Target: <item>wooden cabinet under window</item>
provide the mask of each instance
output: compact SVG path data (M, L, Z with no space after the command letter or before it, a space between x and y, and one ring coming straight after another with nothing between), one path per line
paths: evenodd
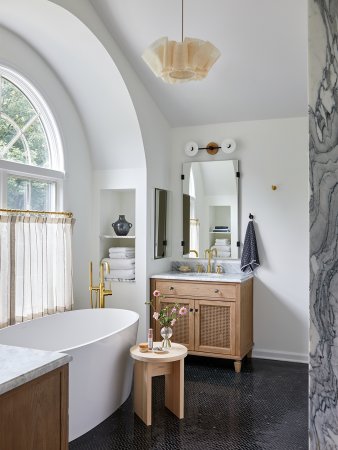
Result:
M173 328L172 341L184 344L188 349L190 354L213 357L233 359L236 372L240 372L242 359L247 355L251 356L251 352L253 344L253 304L252 300L253 290L253 280L249 279L241 283L191 281L160 279L151 279L151 292L158 289L164 297L156 298L155 303L156 312L167 304L178 303L188 309L187 315L179 319ZM155 331L155 341L161 341L160 324L152 319L152 325Z
M0 396L0 450L68 450L68 364L67 364L7 392Z

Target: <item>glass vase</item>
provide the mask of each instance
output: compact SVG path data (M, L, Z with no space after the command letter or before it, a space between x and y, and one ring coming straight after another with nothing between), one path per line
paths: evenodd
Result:
M165 326L161 328L160 333L163 339L162 342L162 349L168 351L169 351L171 347L171 343L170 339L173 333L172 330L172 328L168 326Z

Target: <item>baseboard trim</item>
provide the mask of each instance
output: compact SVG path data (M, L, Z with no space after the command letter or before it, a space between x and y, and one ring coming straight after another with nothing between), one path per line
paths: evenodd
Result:
M308 354L303 354L291 352L285 352L273 350L259 349L253 349L252 357L255 358L268 359L284 361L304 363L309 363L309 358Z

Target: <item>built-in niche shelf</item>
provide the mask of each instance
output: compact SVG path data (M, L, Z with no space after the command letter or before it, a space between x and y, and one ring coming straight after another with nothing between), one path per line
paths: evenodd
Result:
M225 231L220 232L220 231L217 232L213 231L209 231L210 234L220 235L223 234L231 234L231 232Z
M134 279L130 280L126 279L111 279L105 278L105 282L107 283L106 287L108 286L109 288L109 283L134 283L137 281Z
M232 238L231 231L226 231L226 227L231 230L231 207L228 205L209 205L209 248L216 245L216 238L225 239L229 239L231 245ZM218 231L214 230L220 228Z
M134 234L133 236L125 236L109 235L100 235L100 238L107 239L135 239L135 238Z
M99 234L100 256L100 261L104 258L109 258L109 249L113 247L126 247L135 248L136 237L135 216L135 189L102 189L100 192L100 225ZM111 224L118 221L120 215L125 215L126 220L132 224L129 234L125 236L120 236L116 235ZM116 278L112 279L106 278L106 281L133 283L135 282L135 275L133 279ZM126 270L126 276L130 276L129 269L122 268L120 269L114 269L121 271Z

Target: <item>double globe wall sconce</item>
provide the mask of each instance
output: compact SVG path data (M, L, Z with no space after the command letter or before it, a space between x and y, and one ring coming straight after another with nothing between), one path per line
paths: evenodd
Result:
M185 154L191 157L195 156L199 150L206 150L208 154L213 155L217 154L218 150L221 149L225 154L229 154L235 151L236 147L236 142L232 139L225 139L220 146L217 143L213 142L208 143L206 147L199 147L197 143L193 141L189 141L185 146Z

